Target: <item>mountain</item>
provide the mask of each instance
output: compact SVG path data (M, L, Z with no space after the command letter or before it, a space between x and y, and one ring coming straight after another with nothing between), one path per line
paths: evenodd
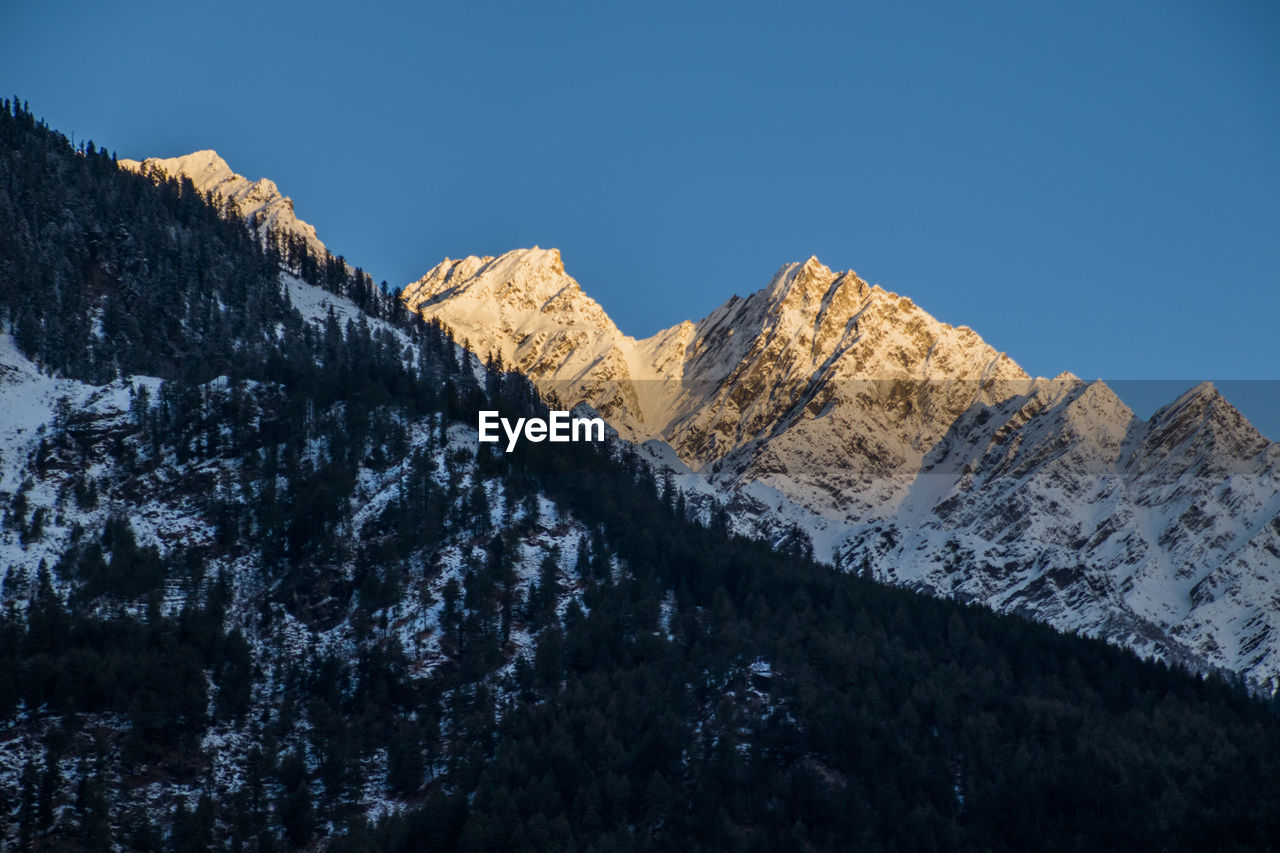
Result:
M1032 622L887 585L814 563L796 538L783 550L732 533L726 510L671 488L699 475L655 466L666 443L522 444L512 451L476 441L476 412L492 408L512 417L546 416L546 404L526 377L497 369L340 260L314 251L300 237L248 229L239 212L169 175L121 170L105 152L72 146L14 103L0 109L0 755L0 847L19 850L730 850L887 848L1002 849L1258 849L1280 842L1280 734L1273 709L1220 675L1198 676ZM1203 399L1169 413L1165 438L1213 450L1226 411ZM1141 472L1152 480L1179 476L1175 454Z
M119 167L145 175L156 175L165 178L185 178L191 181L196 191L211 198L214 205L246 220L252 231L263 240L269 234L302 240L314 256L324 257L328 251L319 239L313 226L297 218L292 199L282 195L274 181L264 178L252 181L234 172L214 150L203 150L175 158L148 158L140 162L123 158L118 160Z
M969 329L939 322L908 299L810 260L784 266L764 288L745 298L734 297L697 323L686 322L639 341L624 334L566 272L557 251L534 248L491 258L447 260L404 289L401 299L421 315L441 321L473 347L528 375L548 400L589 404L605 415L623 436L648 444L693 494L710 494L730 507L739 529L782 539L798 528L809 536L819 557L849 571L1030 617L1198 668L1221 666L1274 691L1280 666L1280 447L1267 441L1210 384L1197 387L1147 421L1139 420L1105 384L1072 377L1033 378Z

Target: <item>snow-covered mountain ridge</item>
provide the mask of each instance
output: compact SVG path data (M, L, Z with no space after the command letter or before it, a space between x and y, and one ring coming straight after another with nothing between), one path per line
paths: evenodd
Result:
M142 161L123 159L118 161L120 167L146 175L154 173L167 177L187 177L199 193L210 195L224 206L233 204L261 240L270 233L300 238L314 256L323 257L326 248L317 235L314 227L296 216L292 199L283 195L273 181L265 178L251 180L234 172L222 157L212 150L201 150L183 156L171 158L148 158Z
M1165 849L1186 838L1229 839L1252 849L1280 837L1280 737L1272 709L1223 678L1197 679L1051 627L841 572L809 559L794 523L816 515L758 481L736 490L663 440L520 444L513 450L477 441L478 412L545 419L548 408L526 376L497 370L337 256L315 254L299 235L244 228L241 208L185 183L123 171L105 150L72 144L17 103L0 103L0 440L0 736L0 847L18 849L274 850L815 848L880 847L1033 847L1058 837L1099 848ZM772 318L768 298L733 307L760 321L740 356L748 367L705 389L682 377L699 330L692 322L664 341L662 373L682 376L675 393L639 378L648 421L672 435L687 422L736 449L721 473L732 477L775 441L769 433L720 436L709 406L750 408L758 380L783 404L778 433L847 414L838 398L814 414L805 372L839 371L871 329L849 330L829 282L796 278L776 295L834 306L802 354L788 344L810 330ZM1226 415L1207 394L1172 410L1159 441L1197 443ZM990 482L1037 460L1006 454L965 472ZM531 301L581 301L549 274ZM768 538L792 537L776 549L731 533L735 524ZM1082 425L1106 395L1072 400ZM619 346L638 376L653 361ZM1177 452L1138 473L1160 477ZM907 496L922 507L937 500L912 486ZM947 484L951 463L925 455ZM1127 436L1097 441L1109 455ZM916 399L889 385L884 399Z
M549 402L566 408L586 402L672 472L687 494L726 503L741 531L776 539L803 530L819 555L846 570L1040 619L1062 629L1103 636L1148 655L1233 670L1274 688L1280 673L1280 445L1266 441L1211 385L1199 385L1143 422L1102 382L1086 383L1069 374L1035 379L967 327L944 324L905 298L811 259L782 267L762 290L730 300L700 321L681 323L642 340L627 336L566 271L558 250L534 248L483 258L446 259L403 290L402 300L424 316L439 319L475 352L528 375ZM220 159L198 155L148 163L168 174L186 174L198 184L251 195ZM252 225L264 216L240 204Z
M683 487L727 502L743 530L778 537L797 526L810 536L819 555L844 568L938 594L979 601L1195 666L1221 666L1274 685L1280 665L1280 447L1267 441L1210 384L1201 384L1143 422L1102 382L1086 383L1067 373L1035 379L967 327L952 327L933 318L910 300L811 259L782 267L761 291L732 299L698 322L685 322L640 341L624 334L566 271L558 251L535 248L496 257L444 261L402 292L407 305L450 326L470 347L530 376L547 397L571 405L586 401L632 440L670 445Z

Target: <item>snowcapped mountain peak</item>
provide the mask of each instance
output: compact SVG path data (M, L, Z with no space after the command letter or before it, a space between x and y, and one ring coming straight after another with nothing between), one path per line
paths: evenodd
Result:
M506 333L520 327L532 333L563 327L577 327L621 336L601 307L583 292L577 282L567 274L559 250L535 247L511 251L499 256L470 256L457 260L446 259L404 290L402 296L412 308L426 313L432 306L448 303L450 307L439 319L468 332L484 333L480 323L496 323ZM511 350L496 340L488 341L494 351Z
M807 260L800 262L793 262L783 265L775 275L768 288L772 290L780 285L784 288L789 289L795 285L803 285L815 280L830 279L833 275L832 270L820 262L816 256L810 256Z
M1210 408L1227 403L1211 380L1206 380L1198 383L1181 395L1167 407L1170 413L1189 407L1195 407L1199 409Z
M235 174L224 159L215 150L208 149L173 158L149 158L143 163L161 170L167 175L174 176L182 175L190 178L198 190L206 192L224 181L235 177ZM120 165L138 171L143 164L130 160L121 160Z
M442 261L402 292L401 299L411 309L452 329L457 338L482 355L493 355L532 378L549 402L567 408L584 401L609 418L622 434L635 439L655 434L646 423L665 403L647 403L632 381L636 369L647 375L653 372L638 355L637 342L621 333L601 307L566 272L559 250L534 247L491 257L471 257Z
M211 194L224 205L233 205L261 241L265 241L269 232L302 239L313 256L324 257L328 249L319 239L313 226L296 217L293 200L283 195L273 180L262 178L252 181L236 173L216 151L207 149L172 158L148 158L142 161L123 159L118 161L121 168L145 175L157 175L164 178L188 178L199 193Z
M833 289L834 283L851 277L853 281L858 281L856 274L848 273L839 276L813 256L802 263L788 263L781 268L762 292L766 295L773 310L793 309L805 313L813 314L820 310Z
M1034 379L970 328L942 323L910 299L811 259L782 266L759 291L729 299L698 322L685 321L640 341L623 334L566 272L558 252L533 248L500 256L444 262L403 292L405 301L426 316L439 318L480 353L501 352L504 363L527 374L551 403L592 405L627 439L646 440L658 459L677 458L680 486L723 502L742 532L781 538L796 527L808 533L818 554L842 567L913 587L985 602L997 610L1030 614L1063 628L1102 634L1148 654L1228 666L1264 679L1280 673L1280 603L1273 572L1280 559L1280 454L1208 382L1190 390L1145 422L1105 384L1066 373ZM1234 618L1243 601L1259 615L1246 621Z
M1202 381L1151 416L1151 441L1167 449L1186 444L1196 447L1216 447L1235 460L1249 458L1268 448L1271 444L1232 404L1223 397L1211 381Z
M1238 418L1241 422L1246 423L1235 408L1223 397L1211 381L1202 381L1186 391L1171 403L1157 411L1151 418L1154 429L1160 429L1193 425L1198 427L1216 424L1224 426L1233 425Z
M558 282L563 285L572 282L573 286L578 286L565 273L565 269L559 250L552 248L546 250L534 245L532 248L512 250L499 256L469 256L455 263L463 265L460 269L469 275L484 274L486 283L499 282L504 285L527 287L532 284L539 284L564 278ZM447 258L445 264L451 263Z

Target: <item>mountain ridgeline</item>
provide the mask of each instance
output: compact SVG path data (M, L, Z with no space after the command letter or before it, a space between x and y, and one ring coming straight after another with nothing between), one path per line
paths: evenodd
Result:
M12 100L0 112L0 490L4 568L0 622L0 847L23 850L737 850L885 848L987 849L1250 849L1280 844L1280 728L1275 711L1233 680L1191 673L1015 616L912 592L814 562L802 537L781 550L734 532L734 508L680 482L687 475L622 437L603 444L520 444L512 453L475 441L476 411L545 416L545 400L525 375L492 368L309 236L270 187L240 184L206 156L207 186L67 142Z
M868 284L852 272L834 273L814 259L784 266L762 291L730 300L697 323L685 322L640 341L624 335L566 271L558 251L534 249L496 257L446 260L403 291L404 301L425 317L441 321L475 348L528 375L548 399L591 405L672 472L684 489L725 503L736 529L778 541L807 535L821 561L884 581L1024 615L1198 669L1223 668L1242 675L1268 695L1280 685L1280 443L1269 442L1209 384L1200 384L1144 422L1102 382L1086 383L1069 374L1035 379L968 329L936 321L909 299Z

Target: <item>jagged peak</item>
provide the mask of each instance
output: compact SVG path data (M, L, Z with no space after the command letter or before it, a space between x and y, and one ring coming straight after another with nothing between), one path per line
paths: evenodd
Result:
M836 274L814 256L810 256L806 261L787 263L779 269L765 289L771 303L776 305L785 304L800 307L817 300L821 300Z
M826 274L830 274L831 270L825 265L820 262L816 255L812 255L800 265L800 273L809 275L821 273Z
M530 274L544 276L563 276L571 281L571 277L567 275L560 251L556 248L542 249L536 245L530 248L510 251L491 260L486 266L490 267L496 276L508 275L513 281L519 277L526 277Z
M1195 434L1205 432L1215 440L1226 439L1233 455L1240 456L1249 455L1266 447L1270 442L1222 395L1211 381L1202 381L1185 392L1170 404L1156 411L1150 418L1153 438L1163 443L1178 444Z
M410 308L419 311L448 302L459 303L447 313L471 312L475 323L490 322L501 316L514 328L593 327L609 335L621 334L602 308L567 274L559 249L534 247L510 251L498 256L469 256L456 260L447 258L402 291L401 298ZM542 316L539 320L518 320L536 315Z
M1198 383L1180 396L1170 404L1157 411L1151 418L1153 424L1164 423L1191 418L1199 420L1204 423L1212 422L1218 425L1244 428L1262 438L1243 415L1221 394L1213 382L1205 380Z
M543 249L535 245L529 248L512 250L497 256L468 255L457 259L446 257L418 280L432 279L443 273L456 275L461 272L472 275L482 272L491 275L543 272L560 275L566 274L561 254L557 248Z
M1082 399L1088 400L1102 406L1111 408L1123 414L1125 418L1130 420L1134 417L1132 409L1118 396L1112 388L1100 379L1087 383L1081 395ZM1071 377L1078 382L1083 382L1083 380L1076 379L1073 374L1065 372L1063 375Z
M205 192L222 183L229 181L244 181L249 184L247 179L233 171L227 162L214 149L205 149L169 158L150 157L140 161L125 159L118 161L121 167L135 171L142 172L157 170L164 174L175 177L182 176L189 178L199 191ZM271 182L271 188L275 191L275 185Z
M481 256L471 255L458 259L446 258L404 290L405 297L420 301L448 292L478 289L474 295L499 300L512 296L552 298L566 289L573 293L581 293L581 289L575 280L566 273L559 249L543 249L535 245L530 248L513 250L498 256Z
M1087 382L1069 372L1064 371L1054 378L1073 390L1079 389L1076 399L1077 405L1086 404L1101 410L1112 410L1119 419L1126 423L1133 418L1132 409L1117 395L1113 389L1100 379Z
M1233 409L1218 391L1213 382L1205 380L1198 383L1186 391L1169 404L1158 410L1152 417L1153 422L1163 422L1182 417L1187 414L1198 415L1207 414L1222 406Z
M148 158L140 162L128 159L119 159L119 165L123 168L142 173L146 173L154 170L172 177L185 177L191 180L197 190L227 197L242 203L246 200L256 202L262 206L277 204L293 210L293 200L283 195L274 181L265 177L252 180L234 171L230 166L215 150L205 149L172 158Z
M300 236L315 254L322 255L328 250L317 236L313 226L296 217L292 199L282 194L275 182L267 178L251 180L233 171L227 162L213 149L203 149L188 154L170 158L148 158L142 161L123 159L118 161L122 168L144 174L155 172L172 177L187 177L199 193L210 193L226 202L233 202L249 224L265 241L266 229Z
M1174 402L1175 407L1184 402L1189 402L1197 400L1215 404L1220 400L1226 402L1213 382L1209 380L1205 380L1198 383L1183 394Z

